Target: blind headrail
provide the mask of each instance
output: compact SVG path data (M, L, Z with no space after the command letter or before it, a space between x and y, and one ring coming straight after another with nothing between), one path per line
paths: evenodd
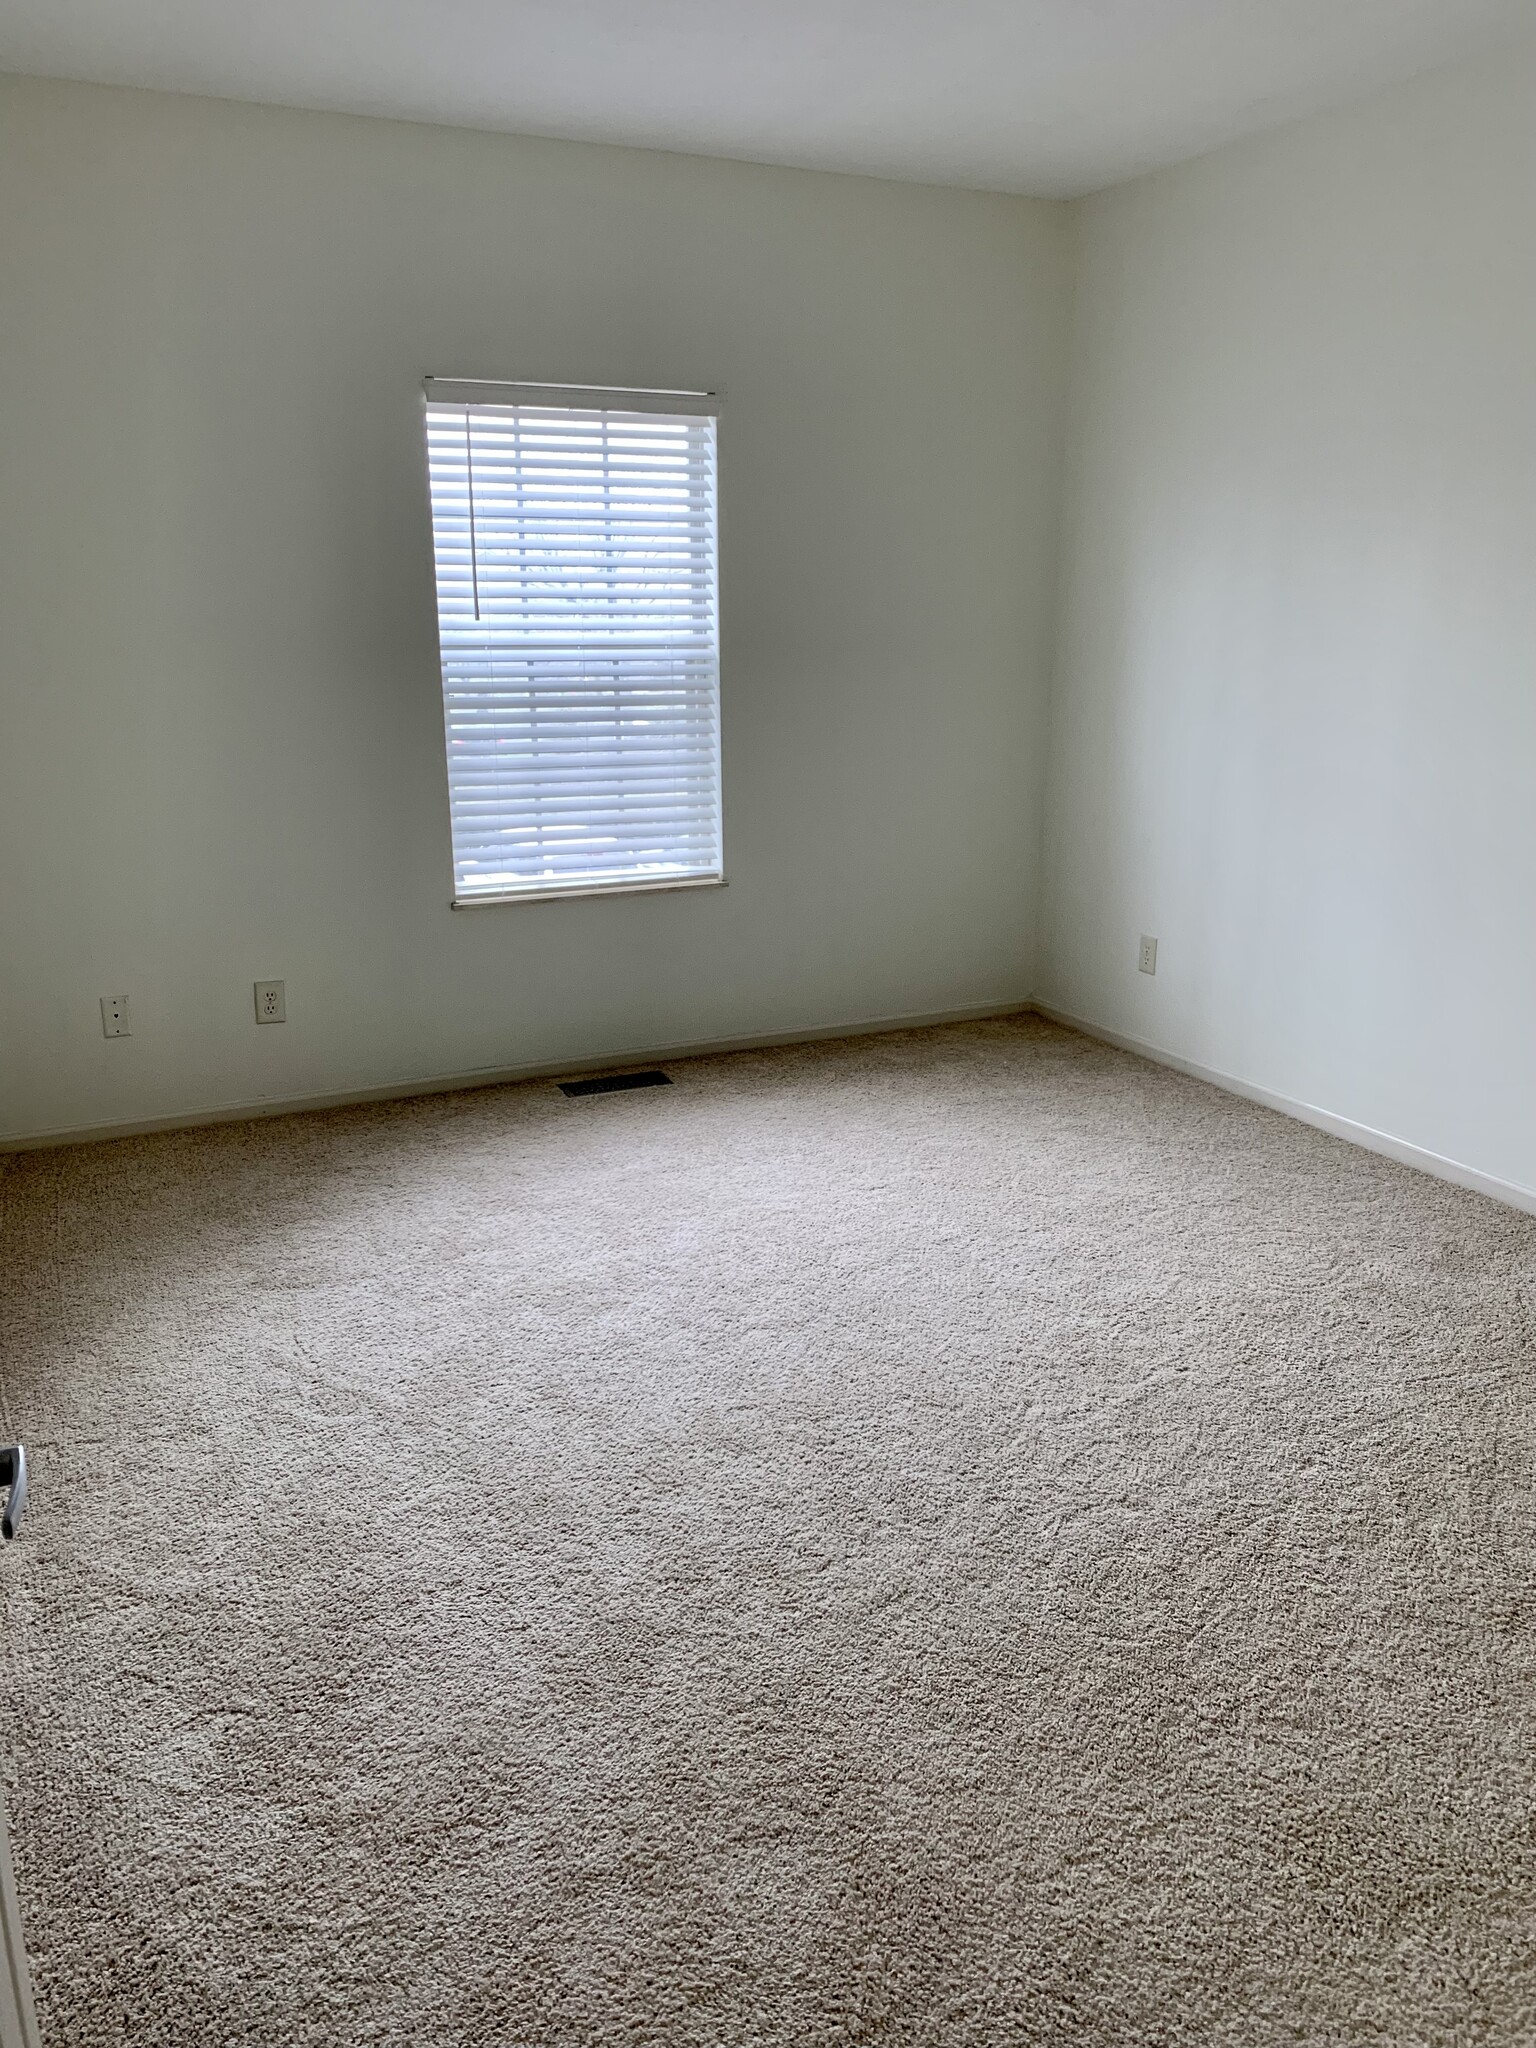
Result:
M717 391L683 391L454 378L427 376L422 385L430 405L473 408L542 406L567 409L665 413L697 417L718 417L722 395Z

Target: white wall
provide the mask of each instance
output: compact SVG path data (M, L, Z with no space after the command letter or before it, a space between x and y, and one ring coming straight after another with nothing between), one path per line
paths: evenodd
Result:
M1362 106L1137 182L1080 205L1064 623L1051 737L1041 997L1051 1005L1500 1177L1536 1189L1536 57L1431 77ZM1141 932L1161 940L1156 979L1135 971Z
M1064 291L1064 209L1018 199L139 93L3 80L0 96L0 1135L32 1134L512 1065L1020 1000L1032 990ZM423 372L721 388L726 890L453 912L419 389ZM285 978L289 1022L255 1026L250 983ZM129 993L135 1036L104 1041L97 999Z

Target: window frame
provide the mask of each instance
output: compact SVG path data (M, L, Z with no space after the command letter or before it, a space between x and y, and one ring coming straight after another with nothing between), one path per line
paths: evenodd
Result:
M422 445L426 462L429 526L432 548L434 626L438 643L438 689L443 722L452 887L449 906L455 911L636 894L674 893L726 887L724 840L722 635L720 601L721 510L719 445L723 392L717 387L707 391L428 376L422 379ZM437 507L432 495L428 412L432 408L529 407L542 409L657 414L712 419L710 591L713 665L712 777L716 865L700 873L621 871L606 878L545 879L506 888L460 894L460 858L455 826L448 686L445 668L437 538Z

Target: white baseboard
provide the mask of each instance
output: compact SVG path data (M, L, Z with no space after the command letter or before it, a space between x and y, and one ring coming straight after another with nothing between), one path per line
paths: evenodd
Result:
M0 2048L39 2048L39 2037L12 1863L4 1804L0 1801Z
M1302 1102L1182 1056L1167 1049L1036 1001L1030 1007L1048 1020L1213 1085L1229 1093L1248 1099L1354 1144L1536 1216L1536 1191L1498 1178L1322 1108Z
M781 1031L602 1051L567 1060L478 1069L437 1076L411 1077L356 1089L200 1107L156 1117L71 1126L0 1137L0 1153L51 1148L247 1120L604 1071L615 1068L933 1026L1029 1012L1035 1006L1025 997L998 998L944 1010L892 1015L799 1027Z
M0 1137L0 1154L101 1141L166 1131L590 1073L644 1063L657 1063L1034 1012L1053 1022L1272 1109L1341 1139L1536 1216L1536 1190L1506 1181L1340 1115L1187 1058L1168 1049L1032 999L1011 996L935 1011L906 1013L728 1037L621 1048L557 1062L546 1061L397 1080L364 1088L202 1107L148 1119L122 1120Z

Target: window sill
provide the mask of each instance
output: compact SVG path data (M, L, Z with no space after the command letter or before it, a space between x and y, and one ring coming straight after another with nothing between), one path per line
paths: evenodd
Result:
M680 878L666 878L522 889L451 899L450 907L455 911L527 903L546 904L564 900L722 888L728 885L723 875Z

